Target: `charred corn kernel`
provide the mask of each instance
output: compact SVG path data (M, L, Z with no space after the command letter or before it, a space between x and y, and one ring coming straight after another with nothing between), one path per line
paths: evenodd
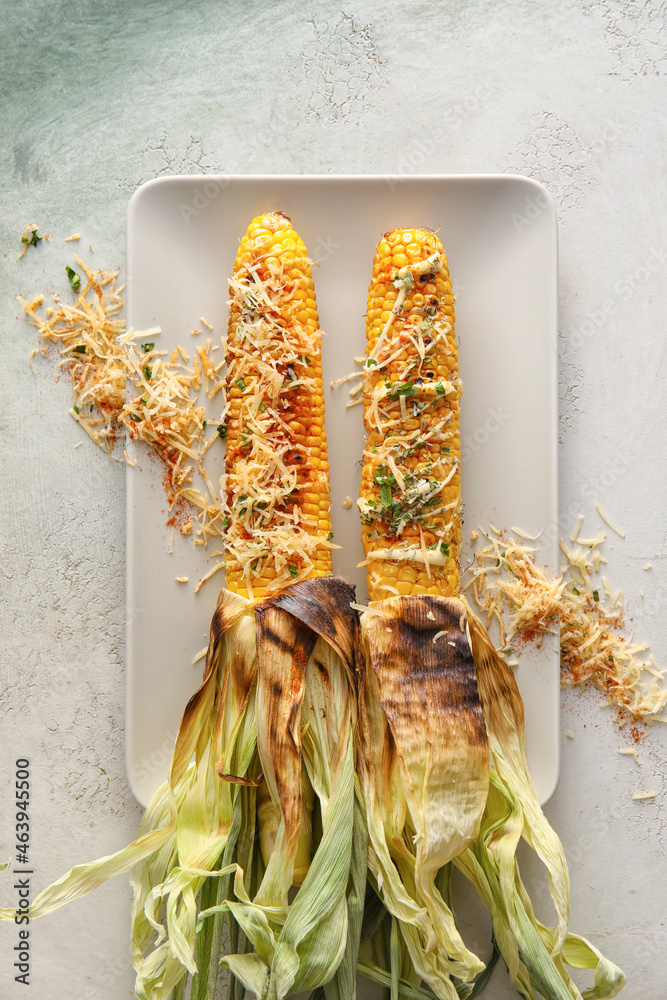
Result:
M253 220L241 242L230 280L230 312L227 347L229 413L227 418L226 493L229 521L226 536L227 589L259 600L296 581L331 573L330 502L321 361L321 338L310 264L304 244L282 213L268 213Z
M363 524L372 529L363 531L370 600L380 600L397 590L399 594L439 594L446 597L458 592L461 531L460 466L460 406L461 394L454 326L453 296L446 255L437 236L427 229L410 229L387 232L377 247L367 302L367 341L364 389L364 420L367 438L359 504Z

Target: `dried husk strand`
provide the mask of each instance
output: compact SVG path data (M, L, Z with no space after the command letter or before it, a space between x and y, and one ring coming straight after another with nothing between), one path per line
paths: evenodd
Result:
M258 890L252 899L238 871L234 881L234 896L200 914L200 926L217 913L230 913L255 951L225 956L222 962L255 996L276 1000L304 989L327 985L327 997L348 1000L355 971L363 901L360 885L365 881L365 831L354 795L354 738L356 717L355 660L358 642L356 617L349 607L355 591L337 577L303 582L257 607L257 714L265 723L259 729L258 749L268 792L281 816L272 854ZM302 766L318 800L322 834L302 884L290 905L287 894L292 884L301 816Z
M543 995L548 1000L606 1000L617 995L625 984L624 973L585 939L568 931L569 879L562 845L543 813L526 763L523 705L513 674L497 653L483 626L468 608L468 624L479 689L485 716L491 751L491 783L479 835L472 846L454 859L454 863L472 882L492 915L495 938L515 986L528 999ZM516 855L518 844L523 837L547 867L551 896L559 919L555 927L547 927L536 918L527 892L521 880ZM566 971L568 967L594 970L595 986L581 993Z
M456 844L447 859L470 879L492 915L496 945L518 990L530 1000L542 996L550 1000L605 1000L616 995L626 982L622 972L584 939L568 931L569 881L562 845L545 818L527 768L522 702L512 673L497 654L481 623L462 599L421 597L374 602L361 623L365 669L359 743L359 765L370 833L369 868L379 897L398 923L415 970L440 997L465 996L472 977L459 977L450 964L435 968L425 932L424 911L433 920L433 891L423 892L425 862L417 863L420 839L426 844L428 794L438 793L437 783L420 799L413 797L414 778L425 775L433 752L432 734L423 727L447 681L441 675L457 676L461 726L467 713L478 728L481 714L490 754L469 823L443 809L439 844ZM516 848L523 837L547 866L550 890L557 914L557 926L549 928L537 920L517 867ZM362 950L365 970L380 982L389 975L388 948L370 964L366 945ZM565 966L593 969L596 985L580 994ZM441 760L439 778L456 788L463 775L455 773L458 761ZM450 904L442 867L433 884L445 906ZM480 764L469 757L463 768L473 775ZM440 734L452 747L452 730L443 727ZM413 687L425 701L412 704ZM434 654L431 648L443 640L442 654ZM401 974L401 989L414 977Z
M358 765L369 830L369 866L378 895L397 922L416 971L440 997L452 1000L458 996L453 978L469 983L485 966L467 949L456 927L454 914L437 887L437 873L477 837L488 790L489 749L472 657L465 632L466 610L441 599L421 596L392 598L376 603L361 617L363 684L360 711Z
M140 1000L165 1000L187 973L196 971L194 960L196 897L202 884L216 866L231 831L238 786L218 779L215 765L224 746L231 766L243 775L255 757L256 723L252 693L256 670L254 643L247 641L254 631L254 610L250 601L224 591L220 596L213 619L203 683L187 704L176 741L168 780L157 790L145 812L136 841L115 854L74 868L37 897L30 910L30 919L37 919L82 896L116 875L130 870L135 893L132 923L132 959L137 973L136 994ZM16 911L3 908L0 919L13 920Z
M558 918L558 923L554 951L558 951L566 935L569 916L569 876L564 852L560 840L544 816L535 787L528 769L525 744L524 707L514 675L497 653L482 624L468 607L470 636L479 689L485 716L494 769L506 786L511 789L521 807L522 821L521 835L538 855L547 868L551 895ZM503 875L508 892L513 873L508 869Z
M249 897L255 889L239 862L252 866L253 854L244 835L250 798L254 831L256 789L262 766L274 779L274 790L281 789L282 850L292 864L295 817L301 817L299 781L296 813L286 789L281 754L285 744L285 729L257 747L258 690L272 676L266 642L255 643L257 607L245 598L223 590L214 615L203 683L186 706L172 759L169 778L155 794L144 815L136 841L117 854L75 868L37 897L29 915L36 919L85 894L114 875L131 869L134 891L132 945L138 999L161 1000L182 995L188 973L194 974L195 997L213 996L217 960L212 964L210 950L221 938L221 921L211 922L215 931L197 943L197 896L204 886L210 901L213 881L227 887L214 896L233 896L235 902L221 904L237 919L232 938L244 933L257 952L231 956L230 969L259 996L283 997L299 988L336 980L336 968L347 961L348 972L356 966L360 920L359 888L361 859L359 816L354 807L353 745L356 697L352 683L358 624L349 606L355 592L343 581L333 578L308 581L290 588L281 616L303 637L295 646L306 674L305 648L317 656L311 708L325 707L337 724L322 731L310 719L306 771L319 789L324 830L308 876L294 903L286 905L285 879L265 872L259 889L276 891L278 905L261 908ZM276 713L290 735L296 735L306 684L288 713ZM14 920L15 909L2 909L0 919ZM309 622L307 627L298 622L299 613ZM323 667L330 680L322 687ZM262 948L262 931L271 948ZM276 609L267 606L267 622Z

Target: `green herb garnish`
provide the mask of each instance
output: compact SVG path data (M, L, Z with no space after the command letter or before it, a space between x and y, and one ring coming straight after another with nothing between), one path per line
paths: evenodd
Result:
M31 231L30 237L24 236L21 238L21 242L25 244L33 246L37 246L37 242L42 240L43 238L38 232L37 227Z
M388 394L388 398L396 399L401 396L408 398L418 393L419 389L413 384L412 379L404 383L384 383L391 388Z
M141 345L144 352L144 353L148 353L153 350L155 346L155 342L147 342Z
M388 508L392 505L392 495L390 485L383 483L380 488L380 499L383 507Z
M227 429L225 423L220 423L222 424L217 425L217 432L220 438L224 440L227 435Z
M65 268L71 287L75 290L79 289L81 283L81 279L79 274L75 271L68 265L66 265Z

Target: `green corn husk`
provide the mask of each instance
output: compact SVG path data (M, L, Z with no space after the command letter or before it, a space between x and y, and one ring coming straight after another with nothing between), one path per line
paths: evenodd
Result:
M354 734L356 711L356 693L353 680L356 645L356 620L348 607L354 591L336 578L301 584L258 609L258 717L272 720L258 743L269 794L280 810L281 818L269 864L254 899L236 881L235 898L221 905L220 911L230 911L253 947L254 954L226 955L222 963L255 995L273 1000L330 983L341 968L338 983L349 982L355 967L360 928L359 867L364 861L359 843L359 820L354 807ZM286 898L292 881L301 812L301 769L303 765L318 801L322 834L304 879L291 905ZM210 910L200 916L205 921L214 911Z
M438 872L476 838L486 799L489 768L489 749L471 655L459 623L466 613L430 598L408 597L375 602L361 618L362 649L365 668L360 718L358 762L369 830L369 866L377 893L396 920L418 978L425 980L438 996L450 1000L458 998L454 978L469 984L485 965L467 949L457 929L454 914L437 887Z
M569 879L562 845L543 813L527 765L525 746L523 704L513 674L497 653L480 622L468 608L468 623L480 694L484 710L492 758L491 784L479 836L470 848L454 859L455 865L471 880L492 915L496 941L515 986L527 999L542 996L550 1000L606 1000L617 995L626 983L623 973L586 940L568 931L569 901ZM537 919L519 873L516 850L522 837L537 854L547 868L551 895L558 918L556 927L547 927ZM594 970L594 987L580 992L566 971L568 967Z
M203 682L186 707L176 741L168 779L155 793L145 812L136 841L114 855L75 868L37 896L29 912L34 920L88 893L113 876L130 870L134 893L132 917L132 955L137 976L135 989L138 1000L166 1000L189 972L196 972L194 954L197 895L225 848L232 825L239 784L218 778L216 764L225 752L225 765L242 781L256 754L255 700L251 696L255 683L254 608L251 602L223 590L215 610ZM0 919L12 920L15 911L2 909Z
M492 916L495 945L492 963L501 954L515 987L529 1000L604 1000L616 996L626 982L622 972L583 938L569 932L569 879L562 846L543 813L526 765L523 706L513 675L497 654L480 622L462 599L418 597L376 602L361 621L365 671L359 762L370 836L369 867L378 895L399 926L415 972L441 998L477 996L488 982L491 969L462 976L454 960L457 939L445 867L435 871L438 863L455 865L473 884ZM378 930L372 950L363 945L360 969L395 994L421 996L422 988L403 967L398 971L395 935L388 942ZM544 862L557 915L556 927L546 927L536 917L518 869L516 850L522 837ZM450 749L459 748L456 761L440 756L438 780L429 784L429 767L438 757L437 731ZM594 970L594 986L580 993L566 967ZM438 714L438 699L449 683L448 700L451 711L461 716L453 722ZM482 742L475 735L480 709L490 757L480 768ZM447 950L447 960L434 963L429 930L439 934L438 943ZM428 838L429 811L438 817L439 837ZM460 787L466 776L479 779L471 794ZM437 923L443 906L451 913L451 925ZM462 796L456 808L446 801L448 780L453 801ZM432 645L441 638L447 644L438 655ZM425 858L427 845L434 856L430 864ZM450 937L444 945L443 925ZM411 794L419 786L422 797ZM423 702L412 698L415 689Z
M356 958L360 928L359 885L363 851L354 803L354 738L356 695L353 678L357 643L357 621L349 606L355 592L342 580L330 578L302 582L261 606L224 590L214 615L203 683L185 707L168 778L147 806L136 841L117 854L77 867L36 897L29 916L38 918L83 895L116 874L131 870L134 898L132 916L132 950L138 1000L173 1000L184 995L188 975L192 975L191 1000L213 1000L224 919L229 919L230 941L238 950L225 961L233 973L232 996L242 996L241 983L260 997L281 998L302 988L319 987L333 980L341 963L348 983ZM300 842L306 869L311 837L309 807L302 802L302 785L317 794L322 818L322 835L300 889L291 904L288 897ZM280 816L271 853L266 867L254 845L257 793L263 772L274 808L269 811L270 823ZM276 657L276 634L292 665L288 683L282 684ZM16 910L2 909L0 919L13 920ZM197 919L202 903L209 919ZM301 747L301 715L306 742Z

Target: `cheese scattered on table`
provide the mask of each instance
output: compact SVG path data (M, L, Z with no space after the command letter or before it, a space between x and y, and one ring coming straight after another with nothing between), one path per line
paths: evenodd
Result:
M487 614L487 625L495 618L500 627L502 648L507 647L510 637L539 644L544 636L560 630L561 664L561 684L565 687L595 686L605 694L606 702L621 711L621 720L665 721L661 713L667 703L667 688L661 683L663 675L654 659L646 657L649 646L623 634L622 611L613 609L623 603L623 591L606 596L603 582L596 583L594 567L596 549L605 541L604 531L597 538L583 539L577 535L577 543L573 548L561 540L560 546L565 559L560 575L551 578L534 563L535 547L522 544L493 526L489 532L482 532L486 543L477 551L474 564L467 570L464 588L470 590L477 603Z

